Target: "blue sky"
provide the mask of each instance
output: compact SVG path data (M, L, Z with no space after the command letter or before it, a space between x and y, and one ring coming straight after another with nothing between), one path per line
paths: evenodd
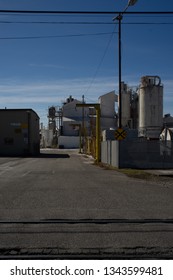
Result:
M118 28L117 23L112 21L113 15L51 15L29 14L25 15L19 14L0 13L0 108L32 108L37 112L42 122L47 126L47 112L49 106L61 106L63 101L70 95L80 100L85 96L86 102L97 102L99 96L113 90L118 91ZM122 23L122 80L130 86L137 87L140 83L141 76L148 75L160 75L164 88L164 113L173 113L173 15L131 15L125 14ZM76 0L0 0L0 10L30 10L104 11L116 11L123 11L127 4L128 0L90 0L84 1ZM173 2L169 0L138 0L135 6L129 7L127 11L173 11Z

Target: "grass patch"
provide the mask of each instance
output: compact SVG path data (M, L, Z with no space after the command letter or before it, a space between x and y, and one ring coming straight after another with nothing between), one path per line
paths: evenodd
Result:
M141 179L145 180L149 180L153 179L157 177L157 175L151 174L143 170L137 169L127 169L129 168L125 169L125 168L120 169L103 163L96 163L95 161L94 165L95 164L106 170L114 170L118 172L122 173L128 176L128 177Z
M131 169L118 169L119 172L121 172L129 177L137 178L142 179L154 179L152 178L157 176L155 175L154 175L144 171L145 170Z

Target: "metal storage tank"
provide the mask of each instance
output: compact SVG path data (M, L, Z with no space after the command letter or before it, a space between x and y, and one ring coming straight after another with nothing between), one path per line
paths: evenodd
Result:
M53 105L52 107L49 107L49 113L48 117L51 118L55 118L56 113L56 109Z
M128 92L127 86L128 85L123 82L121 84L121 90L122 106L122 126L128 126L128 122L129 122L131 118L130 109L130 102L131 94L129 90Z
M145 76L141 78L141 84L139 90L139 137L145 137L149 139L158 139L163 126L163 86L162 86L160 77L156 76Z

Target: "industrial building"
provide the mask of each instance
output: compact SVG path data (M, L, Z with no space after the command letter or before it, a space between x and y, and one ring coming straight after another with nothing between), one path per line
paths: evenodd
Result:
M103 162L119 168L141 168L145 169L156 168L173 168L173 141L171 125L172 125L172 119L170 115L166 115L163 119L163 86L160 77L156 76L143 76L140 85L136 92L129 90L126 84L122 83L122 122L123 128L126 132L126 137L120 141L111 138L104 139L107 141L102 141L101 146L101 161Z
M77 104L85 103L84 96L82 101L76 99L71 96L69 96L63 104L62 108L58 108L55 106L50 107L48 111L48 130L42 129L41 136L42 134L41 145L43 147L50 146L56 146L52 143L55 143L54 138L57 138L57 146L65 148L79 148L81 140L82 142L82 146L88 146L88 143L95 137L96 117L96 110L92 107L85 107L81 108L77 107ZM98 98L98 104L100 104L101 113L100 120L101 130L115 129L117 125L117 117L115 113L115 102L118 101L118 97L115 93L115 91L113 91L103 95Z
M76 136L78 139L76 142L76 147L79 147L79 135L81 129L81 135L83 136L85 144L88 145L88 141L90 142L91 138L95 137L96 123L96 113L94 107L86 107L80 108L75 105L84 103L75 99L70 96L63 105L62 110L62 135L58 139L59 143L63 144L64 143L66 147L68 142L68 147L72 147L74 146L73 142ZM115 129L117 124L115 113L115 101L117 101L117 96L114 91L102 95L98 99L98 104L100 104L100 109L101 113L100 118L100 125L102 131L110 128Z
M39 123L39 117L36 112L31 109L0 109L0 156L25 156L32 155L32 156L40 154L40 146Z
M136 89L128 87L123 81L121 84L121 100L122 104L121 119L122 127L125 137L122 139L116 139L116 134L118 129L119 115L115 108L119 102L119 96L112 91L99 97L97 105L100 109L99 116L100 136L99 143L96 133L96 125L98 118L94 104L83 104L87 106L80 106L85 100L79 101L70 96L63 105L61 109L57 111L51 108L54 113L49 114L49 124L55 123L55 119L59 120L58 133L58 145L65 148L77 148L81 143L80 139L82 135L82 144L83 152L89 153L95 157L99 146L101 153L100 157L102 162L120 168L173 168L173 118L168 114L163 117L163 86L159 76L142 76L140 84ZM102 144L100 148L98 143Z
M117 125L116 115L115 110L115 102L119 101L118 100L118 96L115 94L115 90L100 96L98 99L98 103L100 104L100 121L101 129L102 131L108 129L108 128L115 129Z
M71 96L69 96L64 103L61 109L62 115L62 119L61 124L62 124L59 137L58 138L58 143L59 147L70 148L77 148L80 146L81 138L81 136L83 140L85 135L88 135L89 121L89 109L87 108L77 108L75 105L80 104L85 101L80 101L76 99L75 99Z
M159 139L159 136L163 127L163 87L160 77L156 76L143 76L141 80L140 86L135 90L137 91L132 91L123 81L121 85L122 105L122 126L131 129L138 129L138 136L150 139Z

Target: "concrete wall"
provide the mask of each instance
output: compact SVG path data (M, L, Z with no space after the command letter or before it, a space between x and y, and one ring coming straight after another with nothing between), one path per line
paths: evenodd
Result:
M101 114L101 119L100 117L101 125L101 130L103 130L113 128L115 129L117 124L117 122L115 118L115 101L117 101L117 97L114 91L111 92L106 94L105 94L99 97L99 100L98 100L100 104Z
M0 155L18 156L29 155L35 155L39 154L40 150L40 146L39 123L39 118L37 114L33 110L29 109L1 109L0 112Z
M59 147L68 148L66 149L71 148L79 148L79 142L80 140L78 136L59 136L58 139L58 145Z
M173 168L173 142L169 141L165 142L158 141L136 140L129 141L108 141L102 142L101 147L101 162L109 164L115 167L122 168L152 169L156 169Z
M115 102L117 99L117 97L114 91L111 92L106 94L105 94L99 97L99 100L101 112L101 117L110 118L114 118L115 114Z
M79 125L78 127L79 123L81 126L82 121L79 117L78 120L76 117L76 120L67 118L63 118L63 135L66 136L79 136Z
M107 130L111 128L111 129L115 129L117 126L117 122L115 118L114 117L110 118L106 117L102 117L100 118L101 128L102 132L103 130Z

